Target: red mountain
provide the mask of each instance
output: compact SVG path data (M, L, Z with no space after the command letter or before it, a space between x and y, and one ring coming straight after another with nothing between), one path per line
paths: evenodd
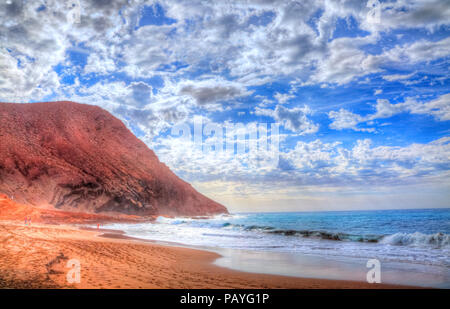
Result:
M18 202L35 206L90 213L109 212L139 215L205 215L228 212L225 207L199 193L189 184L180 179L164 164L160 162L154 152L130 132L122 122L100 107L70 102L50 102L46 103L19 104L15 103L0 103L0 192L12 197Z

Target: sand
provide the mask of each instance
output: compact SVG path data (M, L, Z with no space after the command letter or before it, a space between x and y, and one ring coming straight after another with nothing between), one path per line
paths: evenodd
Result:
M300 278L240 272L216 266L212 262L220 256L215 253L193 249L161 245L128 238L120 233L111 230L103 231L80 229L75 226L34 223L30 226L18 221L4 221L0 222L0 288L82 288L92 289L105 288L109 289L144 288L197 288L201 289L206 288L401 288L399 286L358 282ZM80 260L81 283L68 283L66 277L69 270L66 265L70 259Z
M154 220L155 216L140 217L140 216L120 214L118 213L96 214L79 212L63 211L52 208L48 208L36 207L19 203L5 195L0 193L0 220L24 220L29 218L33 222L37 223L58 224L64 223L69 224L78 224L76 223L93 224L99 222L127 222L131 223L136 222L146 222Z

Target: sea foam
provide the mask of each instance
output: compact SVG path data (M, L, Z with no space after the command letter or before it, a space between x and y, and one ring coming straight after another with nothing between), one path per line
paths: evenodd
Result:
M425 234L418 232L413 233L395 233L395 234L383 237L379 242L385 244L405 246L431 246L437 248L450 248L450 235L442 233L429 234Z

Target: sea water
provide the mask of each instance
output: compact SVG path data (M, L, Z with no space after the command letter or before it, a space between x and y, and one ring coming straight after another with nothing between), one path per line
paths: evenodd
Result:
M129 224L111 224L104 227L126 231L126 235L152 240L179 244L211 250L220 253L223 257L215 262L219 265L244 271L306 277L364 281L366 277L366 262L370 259L376 259L380 261L382 269L382 282L391 283L450 288L450 209L420 209L415 210L344 211L322 212L245 213L215 216L207 219L177 218L169 218L159 217L155 223Z

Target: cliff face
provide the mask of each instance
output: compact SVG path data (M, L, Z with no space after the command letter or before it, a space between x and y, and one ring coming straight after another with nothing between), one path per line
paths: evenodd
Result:
M177 177L169 168L159 161L154 152L132 134L121 121L99 107L69 102L50 102L26 104L0 103L0 192L12 196L17 202L44 207L53 207L65 210L94 213L105 212L116 212L140 215L205 215L228 212L225 207L199 193L189 184Z

